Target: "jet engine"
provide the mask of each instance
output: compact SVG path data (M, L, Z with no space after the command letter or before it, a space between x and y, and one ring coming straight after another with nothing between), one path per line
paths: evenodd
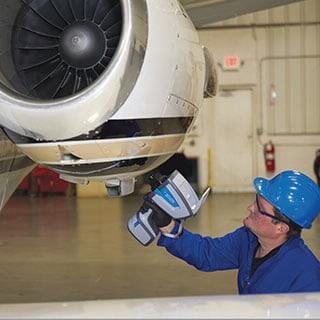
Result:
M211 56L206 49L200 45L197 32L180 3L174 0L2 0L0 4L0 125L7 136L28 158L59 173L61 178L74 183L87 183L91 181L104 181L111 196L127 195L133 191L135 178L159 166L177 151L191 128L205 97L213 97L216 89L216 74Z

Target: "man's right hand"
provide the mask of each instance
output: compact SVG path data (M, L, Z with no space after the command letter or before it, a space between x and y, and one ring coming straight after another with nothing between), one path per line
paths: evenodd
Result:
M172 219L168 225L160 228L160 231L163 233L171 233L175 227L175 222L176 224L175 220Z
M171 222L173 220L171 216L170 216L165 212L159 208L153 208L153 212L152 219L157 227L162 228L168 226Z

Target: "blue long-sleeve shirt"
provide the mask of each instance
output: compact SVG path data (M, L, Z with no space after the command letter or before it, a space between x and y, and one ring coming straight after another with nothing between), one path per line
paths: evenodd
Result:
M212 271L234 269L238 269L238 289L240 294L277 293L310 292L320 291L320 262L306 245L301 237L294 237L290 239L282 245L277 253L259 266L253 275L250 277L255 251L258 244L258 238L246 227L241 227L238 229L222 237L215 238L207 237L192 233L185 229L182 235L176 239L161 236L158 241L158 245L165 247L168 252L184 260L198 269L204 271Z

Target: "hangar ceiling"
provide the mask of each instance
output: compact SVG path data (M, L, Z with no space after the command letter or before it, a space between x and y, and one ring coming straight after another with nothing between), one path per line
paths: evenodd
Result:
M289 4L300 1L302 0L210 0L205 1L197 0L180 0L181 4L183 5L196 27L199 28L212 23L232 18L249 13L272 8Z

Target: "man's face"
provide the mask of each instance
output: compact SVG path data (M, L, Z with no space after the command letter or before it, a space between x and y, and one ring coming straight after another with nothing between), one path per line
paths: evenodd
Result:
M270 237L275 237L277 229L277 225L271 217L264 214L261 214L261 211L269 214L269 215L274 216L273 206L265 199L261 195L257 195L256 201L255 201L247 207L250 214L243 220L243 224L251 230L255 234L259 237L259 236ZM257 201L260 203L258 207Z

